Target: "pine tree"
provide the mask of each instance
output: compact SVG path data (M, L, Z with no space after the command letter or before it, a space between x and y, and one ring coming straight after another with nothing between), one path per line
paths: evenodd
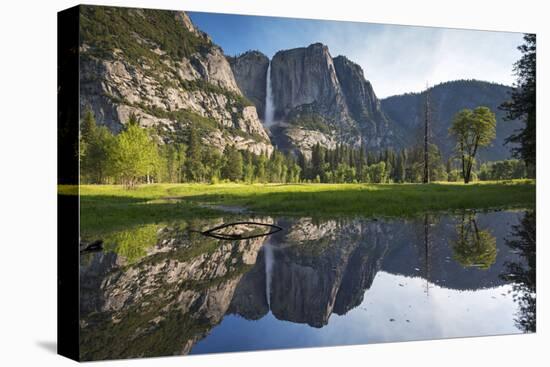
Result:
M322 178L324 171L323 172L324 157L323 150L319 143L317 143L312 149L312 175L314 178L318 176Z
M86 182L102 184L108 176L111 162L110 157L115 141L115 139L111 132L104 126L97 126L95 119L91 110L87 109L82 119L80 133L80 160L81 178Z
M299 151L298 150L297 157L297 164L300 168L300 177L298 177L298 179L303 178L301 179L305 179L305 173L307 169L307 162L304 155Z
M227 179L231 181L241 181L243 174L243 160L241 152L232 145L227 145L224 151L224 159L225 157L224 165L222 168L222 178Z
M530 168L530 170L534 175L536 163L536 34L524 34L524 44L518 47L523 55L520 60L515 63L514 70L517 77L514 90L511 96L511 100L502 104L500 108L507 111L507 120L523 119L525 125L523 129L507 138L506 143L519 143L519 147L512 148L515 157L523 159Z
M90 108L86 108L84 115L81 122L80 129L80 136L83 141L88 141L92 137L95 132L97 126L96 123L92 110Z
M202 181L203 179L202 151L202 144L197 130L192 124L189 129L188 146L188 151L185 169L187 180L192 181Z
M364 170L367 164L366 154L366 150L364 145L362 142L361 145L359 153L357 169L357 176L361 179Z
M257 176L257 181L262 183L267 182L267 157L265 153L261 153L259 157L258 156L257 167L257 173L256 178Z
M253 160L252 153L246 150L243 154L244 165L243 169L243 173L245 182L249 183L253 183L254 181L254 170L255 172Z
M405 170L405 155L402 151L397 158L396 170L396 174L395 178L397 182L401 183L405 181L405 177L406 173Z

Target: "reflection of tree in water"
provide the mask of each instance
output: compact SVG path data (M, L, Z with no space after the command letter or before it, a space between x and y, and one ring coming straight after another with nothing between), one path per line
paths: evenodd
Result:
M453 258L464 267L470 267L474 266L483 269L489 269L495 263L497 252L496 239L489 230L480 230L477 225L475 212L469 212L463 211L461 219L457 227L457 239L453 244Z
M432 244L430 233L430 226L435 224L436 219L432 215L431 217L427 212L424 217L424 250L425 254L424 259L424 277L426 281L426 294L429 294L430 268L430 256Z
M536 332L536 211L526 212L519 225L513 226L512 235L506 242L509 247L522 258L522 262L507 262L505 265L505 273L501 274L502 279L513 282L514 299L519 305L519 309L517 317L515 321L518 327L525 332Z
M418 265L421 277L426 280L425 289L425 293L429 295L430 281L432 281L431 268L432 263L437 257L437 248L435 248L435 252L434 254L433 234L432 236L433 229L440 221L441 218L435 213L425 213L419 225L414 227L417 240L412 242L417 252Z

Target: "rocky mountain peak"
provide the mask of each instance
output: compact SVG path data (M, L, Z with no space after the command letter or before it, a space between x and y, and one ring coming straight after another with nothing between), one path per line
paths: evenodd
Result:
M200 31L195 27L190 18L185 12L181 11L177 12L176 13L176 19L189 31L197 35L198 35Z
M382 111L380 103L375 94L372 85L365 79L362 67L343 56L332 58L328 47L321 43L315 43L308 46L280 51L276 53L271 61L271 79L276 125L272 129L272 138L279 147L299 150L307 156L316 143L332 149L338 142L356 146L364 143L368 146L380 148L391 143L392 135L388 120ZM265 107L266 74L269 60L257 51L244 54L230 62L238 84L247 97L253 101L259 111L263 111ZM258 71L252 73L253 68Z
M268 57L259 51L249 51L241 55L234 57L228 57L235 79L240 89L248 99L252 101L256 107L259 116L263 119L265 112L266 88L266 78L268 66L270 61Z
M306 47L292 49L277 52L272 60L271 74L274 97L276 119L285 119L293 108L303 105L315 103L322 107L340 103L341 94L332 59L327 47L319 42Z
M83 6L81 14L82 27L80 68L81 74L81 111L92 110L98 123L108 126L115 132L120 130L131 114L135 114L143 127L154 126L168 137L192 126L201 132L204 143L222 151L228 144L259 154L264 152L270 154L273 150L269 137L258 117L255 106L245 97L237 84L229 63L220 47L214 44L206 34L198 29L184 12L161 12L145 9L107 8ZM102 34L101 21L111 24L117 34L117 40L112 42Z
M258 154L273 151L272 141L282 150L299 151L309 158L313 146L317 144L333 150L339 143L356 147L363 145L373 150L411 146L420 130L425 94L411 94L387 98L381 103L361 66L344 56L332 57L328 47L321 43L277 52L271 60L259 51L250 51L234 57L227 57L208 35L199 29L185 12L81 6L80 100L82 114L90 107L99 123L118 133L133 113L144 127L156 126L169 137L193 126L200 130L204 143L223 151L228 144ZM495 160L509 157L509 146L503 146L504 139L518 126L513 122L500 124L502 117L498 107L507 97L511 88L474 81L457 81L430 89L433 111L432 133L445 158L452 154L453 144L448 138L448 128L453 116L459 109L486 105L498 114L497 140L480 158ZM260 119L265 119L268 76L271 86L269 132Z
M365 79L362 67L343 56L339 56L334 59L335 69L345 97L348 110L353 119L358 123L363 133L366 146L377 146L385 140L389 139L387 132L389 132L389 122L382 110L380 101L378 99L370 82Z
M342 69L346 68L354 73L359 77L365 79L364 73L362 67L358 64L352 61L345 56L343 55L338 55L337 57L333 58L333 60L334 64L338 64Z

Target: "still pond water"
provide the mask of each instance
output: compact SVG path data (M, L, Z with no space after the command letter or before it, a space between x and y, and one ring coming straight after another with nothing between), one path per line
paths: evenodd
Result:
M469 212L426 215L412 219L331 219L252 217L239 215L211 220L144 226L112 234L105 238L105 251L82 254L80 270L81 355L84 360L239 351L285 348L358 344L535 332L535 214L528 211L499 211L482 213ZM269 227L241 224L220 229L217 236L236 239L217 239L197 232L235 221L251 221L280 226L282 230L268 236L257 236L269 231Z

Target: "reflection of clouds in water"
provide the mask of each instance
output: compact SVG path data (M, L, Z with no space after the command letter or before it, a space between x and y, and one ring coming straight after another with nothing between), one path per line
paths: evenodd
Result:
M443 288L429 283L429 295L425 294L426 280L421 278L410 278L379 271L370 290L366 292L364 301L360 307L366 309L359 311L353 310L348 317L355 322L350 322L349 327L353 327L354 323L360 322L364 329L368 330L370 342L394 341L420 339L429 339L499 334L516 333L520 331L511 323L504 320L512 320L517 307L510 296L502 297L511 289L511 285L473 291L461 291ZM396 320L389 323L390 317ZM402 287L398 284L407 284Z
M345 220L281 219L275 222L288 229L277 235L242 241L221 241L192 232L186 228L218 227L225 219L203 220L188 225L170 226L163 229L143 227L116 236L116 249L106 247L107 253L93 253L95 261L89 261L85 255L81 264L81 311L87 321L89 312L102 309L102 321L86 329L82 340L100 340L107 324L116 335L137 335L140 344L127 345L124 338L110 346L115 349L96 349L106 357L162 353L157 349L159 338L164 348L184 353L192 349L193 353L399 341L514 333L520 332L514 322L514 315L521 307L510 295L511 285L504 285L518 280L515 272L505 266L522 262L521 256L505 245L512 226L524 215L520 212L476 213L474 228L492 231L497 256L486 270L473 265L465 267L455 260L453 242L457 236L457 225L465 217L453 215L430 216L420 220ZM160 316L177 322L161 324L155 333L141 335L142 326L154 322ZM256 233L253 229L233 223L221 233L231 235ZM135 306L145 307L137 324L133 318ZM146 294L158 295L155 305L144 302ZM252 218L248 220L274 224L274 219ZM475 258L464 263L477 265L481 262ZM171 330L177 330L177 336L166 337ZM132 253L136 260L128 265ZM180 351L184 341L187 349ZM83 341L84 351L89 342ZM180 329L190 330L182 335ZM125 266L118 262L123 257ZM144 283L140 279L152 280Z
M426 280L421 278L412 278L380 271L361 304L343 316L332 314L326 326L319 328L278 320L270 313L256 321L248 321L240 317L231 315L226 317L220 325L213 329L208 338L199 342L192 353L263 349L274 348L338 345L382 342L392 342L416 340L520 333L513 321L517 306L508 292L512 289L512 285L506 285L473 291L461 291L443 288L429 283L429 295L425 294ZM246 337L237 346L229 341L235 338L236 329L239 337Z

